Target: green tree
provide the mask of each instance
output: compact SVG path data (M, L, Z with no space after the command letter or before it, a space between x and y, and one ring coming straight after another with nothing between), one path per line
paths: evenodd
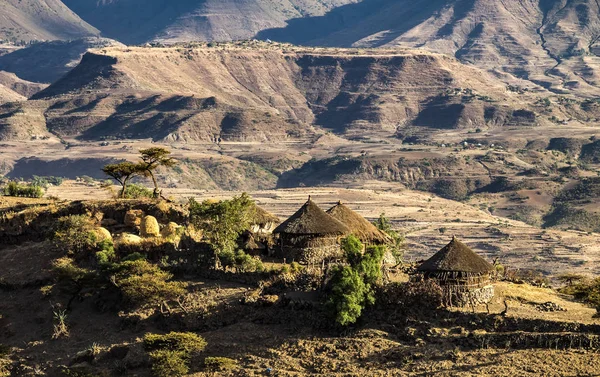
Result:
M165 148L157 147L151 147L153 148L144 149L139 151L141 155L143 170L144 168L145 175L151 177L154 185L154 190L153 194L155 198L159 196L160 192L159 191L157 181L154 172L159 166L168 167L173 167L178 163L174 158L170 157L171 152Z
M378 229L382 231L390 237L390 241L388 245L388 249L394 257L395 261L398 265L402 263L404 255L406 249L405 238L402 234L393 229L392 225L390 221L385 215L385 213L381 213L379 218L373 223Z
M370 247L363 253L364 247L357 237L350 235L342 241L342 246L349 265L335 268L333 274L331 291L329 295L328 302L338 324L345 326L356 322L361 315L364 308L376 301L373 287L381 277L381 268L385 247Z
M206 201L199 203L191 198L189 203L190 215L191 221L196 228L203 230L215 253L216 260L221 252L226 255L233 255L237 245L237 241L241 233L249 227L255 207L251 198L245 192L243 194L230 200L223 200L218 202Z
M102 170L105 174L114 179L121 184L122 188L120 192L120 197L124 199L126 191L128 181L135 176L144 175L147 169L141 163L123 162L116 164L111 164L104 166Z

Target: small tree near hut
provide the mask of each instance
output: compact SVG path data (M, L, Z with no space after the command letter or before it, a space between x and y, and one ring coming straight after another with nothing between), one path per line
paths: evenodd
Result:
M381 213L379 218L373 224L381 231L390 236L390 241L388 245L389 250L393 256L397 265L401 264L403 262L404 254L406 248L405 241L405 237L400 233L393 229L390 221L385 215L385 213Z
M146 176L151 177L154 185L154 190L153 195L156 199L160 194L156 178L154 172L159 166L168 167L173 167L178 163L174 158L170 157L171 152L165 148L157 147L151 147L153 148L143 149L139 151L141 155L143 170Z
M190 217L192 222L196 228L204 231L215 253L215 263L217 263L220 254L227 255L231 255L235 250L239 236L244 230L248 229L255 207L251 198L245 192L243 194L230 200L223 200L216 202L207 200L199 203L192 198L189 203Z
M103 167L103 172L110 177L117 181L122 187L119 197L124 198L125 196L126 190L129 180L135 176L143 175L146 171L144 166L138 163L134 163L125 161L117 164L110 164Z
M364 308L368 305L375 304L374 285L381 277L381 268L385 247L380 246L370 247L363 253L364 246L356 236L350 235L342 241L342 247L349 265L336 267L333 272L332 284L328 302L336 321L339 325L346 326L356 322L360 317Z

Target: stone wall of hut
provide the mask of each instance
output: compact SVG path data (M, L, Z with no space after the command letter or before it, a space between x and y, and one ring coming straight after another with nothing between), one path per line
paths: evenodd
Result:
M276 251L276 257L285 258L288 263L295 261L304 264L320 264L325 260L339 259L343 257L343 253L337 236L320 237L304 236L296 236L292 237L282 234L279 241L279 245Z
M473 287L462 285L443 285L442 290L444 294L444 300L446 305L451 306L457 306L462 307L475 305L486 304L490 302L494 296L494 289L493 285L489 284L481 287Z

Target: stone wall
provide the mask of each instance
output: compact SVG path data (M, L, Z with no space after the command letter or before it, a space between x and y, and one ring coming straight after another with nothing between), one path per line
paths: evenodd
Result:
M451 306L465 306L485 304L489 303L494 296L494 288L492 284L481 287L474 287L455 285L446 285L442 287L445 297L446 305Z

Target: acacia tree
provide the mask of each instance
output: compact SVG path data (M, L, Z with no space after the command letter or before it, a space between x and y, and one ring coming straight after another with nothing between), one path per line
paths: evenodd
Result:
M134 163L125 161L117 164L110 164L103 167L103 172L110 177L114 179L121 184L122 188L120 193L120 197L124 198L128 181L133 177L139 175L143 175L146 171L144 166L139 163Z
M154 170L161 166L168 167L172 167L176 165L177 161L173 158L168 156L172 153L170 151L164 148L158 147L151 147L153 148L144 149L139 151L141 155L142 160L141 165L143 168L145 175L151 177L154 185L154 197L159 197L159 192L157 182L154 174Z

